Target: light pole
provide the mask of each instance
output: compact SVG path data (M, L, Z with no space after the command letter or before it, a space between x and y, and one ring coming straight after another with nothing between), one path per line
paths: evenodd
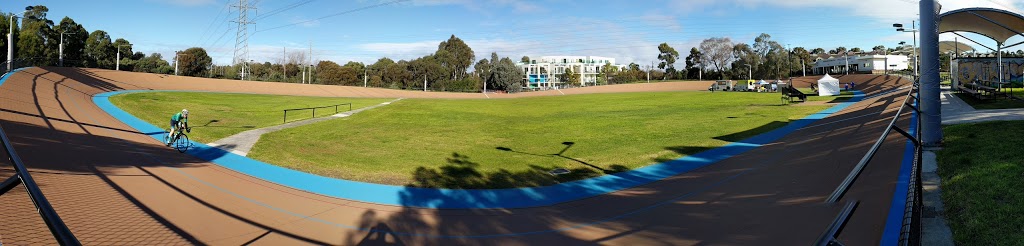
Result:
M8 44L8 54L7 71L13 70L14 48L14 38L13 34L14 26L14 20L17 16L12 13L10 17L9 25ZM34 8L33 6L28 6L22 14L23 15Z
M174 75L178 76L179 74L179 68L180 60L179 62L180 51L176 51L175 54L175 71Z
M117 46L117 47L116 63L115 70L119 71L120 55L120 50L122 46L127 46L131 47L131 44L121 44ZM62 59L61 60L62 62Z
M748 67L748 80L752 80L752 69L750 64L743 64Z
M67 34L77 34L75 33L64 33L67 31L62 31L61 33L61 37L59 47L59 66L63 67L64 65L64 59L63 55L64 45L64 35Z
M916 28L916 21L912 21L912 29L908 30L904 29L902 24L898 23L893 24L893 27L897 28L896 31L903 32L910 32L914 34L912 34L913 40L913 54L914 62L913 67L914 77L918 76L918 65L919 59L917 56L917 48L916 35L918 31Z

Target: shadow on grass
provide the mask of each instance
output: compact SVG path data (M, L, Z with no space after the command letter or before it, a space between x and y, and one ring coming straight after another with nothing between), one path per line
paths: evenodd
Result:
M774 121L758 127L747 130L726 135L719 136L714 138L719 140L731 142L737 142L741 140L755 136L759 134L767 132L784 126L791 122ZM674 150L669 148L679 148L677 147L668 147L667 150ZM693 153L700 152L698 151Z
M528 165L529 169L514 171L505 169L489 172L480 171L480 163L474 161L468 156L455 152L446 159L447 164L438 168L418 167L413 173L413 182L407 187L434 188L465 189L495 189L525 187L539 187L600 176L606 173L622 172L628 170L624 165L611 165L609 169L601 169L589 164L585 167L570 168L566 167L550 166ZM558 168L563 168L569 171L567 174L554 175L549 172Z

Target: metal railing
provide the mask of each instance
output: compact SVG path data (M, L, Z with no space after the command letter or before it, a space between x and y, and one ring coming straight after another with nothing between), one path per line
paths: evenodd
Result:
M920 245L920 233L922 190L920 172L920 163L922 152L922 145L920 141L921 125L920 109L919 78L913 78L913 84L901 106L881 135L839 186L833 191L826 201L829 205L839 201L874 156L883 142L893 130L898 132L913 143L915 154L912 166L910 181L899 240L899 245ZM833 222L819 238L815 245L842 245L836 238L842 227L850 217L859 201L849 201ZM897 120L902 116L903 109L909 107L919 116L914 116L915 131L913 135L896 125ZM915 99L911 105L910 98Z
M336 115L339 111L338 106L342 105L346 105L350 106L348 111L352 111L352 104L350 103L342 103L340 104L330 105L326 106L314 107L304 108L284 109L283 112L283 120L282 124L287 122L287 116L289 111L308 110L312 109L312 117L310 118L316 118L316 109L334 107Z
M61 245L80 245L80 243L63 221L45 197L24 165L17 153L15 152L11 143L2 127L0 127L0 139L11 163L15 170L15 175L0 183L0 195L4 194L20 184L24 186L34 206L56 240Z

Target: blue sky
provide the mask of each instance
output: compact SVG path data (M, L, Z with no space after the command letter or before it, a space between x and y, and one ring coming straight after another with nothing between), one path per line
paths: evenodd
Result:
M383 5L395 0L248 0L258 9L249 18L258 18L255 27L250 27L250 60L278 62L282 56L282 49L308 51L311 42L314 60L375 62L380 56L398 60L418 57L434 52L438 43L453 34L468 42L479 60L493 52L516 59L524 55L593 55L617 58L620 63L649 64L656 59L658 43L667 42L685 57L689 49L708 37L729 37L735 42L751 43L758 34L767 33L784 45L831 49L840 46L868 49L876 45L894 46L901 41L911 42L911 33L897 33L891 26L895 22L909 23L917 17L917 3L913 0L698 0L672 1L650 0L617 1L528 0L412 0ZM195 46L205 47L218 65L230 63L235 41L237 8L229 8L239 0L34 0L4 0L0 7L3 12L14 12L30 5L44 5L51 9L47 17L57 22L65 16L71 17L90 31L105 30L114 38L124 38L133 43L135 51L162 53L165 58L173 57L173 51ZM1009 9L1019 13L1024 1L994 0L940 0L943 11L976 6ZM944 34L939 39L952 40L952 35ZM275 11L294 5L291 9Z

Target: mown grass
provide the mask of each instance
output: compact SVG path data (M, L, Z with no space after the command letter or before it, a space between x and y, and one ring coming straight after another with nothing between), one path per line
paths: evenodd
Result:
M1024 240L1024 174L1024 152L1020 146L1024 146L1024 121L1006 121L948 126L943 128L945 145L943 149L937 153L939 167L938 172L942 179L942 195L948 221L957 245L1020 245Z
M250 153L250 157L278 165L311 173L357 181L425 187L466 188L497 188L542 186L636 168L717 147L767 131L826 108L828 106L782 106L777 93L660 92L582 95L489 100L408 99L349 117L265 134ZM551 176L546 171L562 167L573 172L569 175Z
M391 99L367 98L346 98L312 97L265 95L245 94L179 92L154 92L150 93L135 93L123 94L113 97L109 100L120 108L149 123L167 129L171 116L184 108L190 111L189 125L194 129L189 135L192 141L207 143L248 130L282 124L283 109L325 106L343 103L352 103L353 109L379 104ZM312 118L312 110L289 111L288 122ZM335 114L334 108L317 109L317 118ZM339 111L348 111L348 105L339 106Z

